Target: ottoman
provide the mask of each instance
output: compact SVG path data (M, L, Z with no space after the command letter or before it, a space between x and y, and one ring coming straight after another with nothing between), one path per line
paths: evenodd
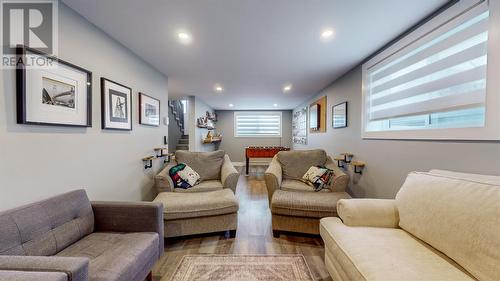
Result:
M328 217L338 217L336 205L338 200L352 198L347 192L301 192L278 190L274 192L271 203L272 223L273 233L274 237L279 237L281 231L314 234L319 235L319 222L321 218Z
M160 192L153 202L158 202L163 204L164 220L164 234L165 238L197 234L218 232L225 231L230 231L230 236L234 238L237 227L237 214L239 206L234 194L231 188L207 192L188 193L168 192Z

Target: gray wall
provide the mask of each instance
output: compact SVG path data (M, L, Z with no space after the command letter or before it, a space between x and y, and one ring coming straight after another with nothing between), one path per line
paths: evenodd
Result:
M349 170L352 180L350 192L356 197L385 198L393 198L402 184L407 174L411 171L427 171L431 169L444 169L465 172L500 175L500 142L470 142L434 141L362 140L361 135L361 87L362 83L361 66L357 68L335 82L316 97L296 108L296 110L308 104L320 96L327 95L327 133L308 134L308 145L294 145L294 149L324 148L329 154L338 154L342 152L351 152L355 154L355 158L366 162L367 166L364 170L362 175L354 174ZM348 128L331 129L331 120L332 106L348 100Z
M59 56L65 60L85 68L93 72L93 100L92 129L16 125L15 116L15 75L13 70L1 70L0 80L0 209L5 209L78 188L85 188L92 200L139 200L152 198L153 177L162 161L154 160L154 169L144 170L141 158L154 154L153 148L162 146L162 136L167 135L167 127L163 124L159 127L142 126L138 124L138 90L161 100L161 118L167 115L167 78L63 4L59 4ZM100 80L102 76L129 86L133 89L133 131L129 132L106 131L101 130L100 93Z
M219 149L224 150L230 157L232 161L243 162L245 161L244 149L248 146L284 146L291 147L292 129L291 120L292 122L292 111L288 110L282 111L282 138L257 138L253 137L249 138L234 137L234 111L221 110L216 112L218 116L218 121L216 125L217 128L216 133L223 133L223 139L220 145Z

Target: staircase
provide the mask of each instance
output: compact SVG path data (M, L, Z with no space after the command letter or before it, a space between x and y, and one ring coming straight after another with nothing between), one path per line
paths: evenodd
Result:
M169 100L168 103L172 113L175 119L176 124L178 125L181 132L183 134L185 133L184 122L183 106L181 101L179 100Z
M178 144L176 146L176 150L189 150L189 135L182 135L182 137L178 140Z

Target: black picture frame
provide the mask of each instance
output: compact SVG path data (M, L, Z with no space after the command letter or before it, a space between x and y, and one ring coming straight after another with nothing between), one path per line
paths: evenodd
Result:
M345 128L348 127L348 103L347 101L334 105L332 108L332 127L335 129ZM345 105L345 108L344 113L342 118L344 122L340 122L340 125L337 124L335 115L336 116L335 112L336 108L338 108Z
M149 126L155 127L159 127L160 126L161 110L161 103L159 99L153 97L148 95L141 92L139 92L139 124ZM157 124L147 123L144 119L142 115L143 110L142 106L144 97L157 101L158 105L158 120Z
M16 48L16 57L17 61L16 70L16 110L17 124L32 125L54 126L73 127L92 127L92 72L86 69L53 56L47 54L35 49L27 47L23 45L18 45ZM27 117L27 80L26 65L24 64L27 54L32 54L45 57L49 60L68 67L86 74L86 106L87 110L85 123L81 124L58 123L39 121L30 121Z
M122 84L106 78L102 77L101 78L101 126L103 130L111 130L128 131L132 131L133 127L132 122L133 114L132 105L133 107L132 94L132 89L129 87ZM108 97L108 93L106 93L105 88L106 83L110 83L127 89L129 93L129 98L125 98L126 103L126 110L125 112L127 121L125 122L122 120L115 119L110 121L118 123L129 123L129 126L125 128L115 127L111 126L106 120L106 112L111 113L111 108L108 109L108 111L106 109L106 100ZM117 94L121 96L122 93L112 90ZM111 102L108 102L109 106L111 106Z

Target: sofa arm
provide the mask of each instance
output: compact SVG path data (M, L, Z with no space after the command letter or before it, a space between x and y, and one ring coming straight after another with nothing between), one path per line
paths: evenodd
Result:
M44 256L0 256L0 271L19 271L21 275L24 272L58 272L66 274L68 281L89 281L88 274L89 259L81 257L66 257Z
M174 190L174 184L169 174L169 169L178 164L172 163L163 168L154 178L155 183L155 187L157 194L161 193L162 192L173 192Z
M233 165L227 153L224 157L223 163L221 169L221 181L224 187L224 188L228 188L236 192L236 188L238 180L240 175Z
M338 166L332 159L329 155L325 164L326 169L327 168L333 170L334 176L330 183L329 188L332 192L345 192L347 189L350 180L349 175L348 175L341 169Z
M281 165L278 160L276 155L270 163L268 168L265 173L265 181L268 193L269 204L270 202L271 204L272 197L275 191L280 189L282 182L282 170Z
M381 199L340 199L337 204L337 213L345 225L350 226L382 227L387 228L397 228L399 223L399 215L395 200Z
M95 224L96 231L129 232L156 232L159 236L159 257L163 254L164 248L164 233L163 210L163 206L161 203L145 202L113 202L93 201L91 203L94 214Z

